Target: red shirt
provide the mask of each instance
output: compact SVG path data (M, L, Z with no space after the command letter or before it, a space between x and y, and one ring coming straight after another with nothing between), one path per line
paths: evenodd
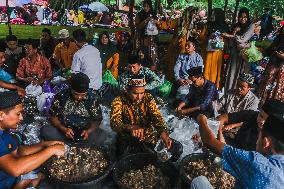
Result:
M39 54L37 54L37 57L35 62L33 66L30 58L26 57L20 60L19 67L18 65L16 76L20 78L25 78L37 76L38 79L48 79L52 77L51 65L47 59Z

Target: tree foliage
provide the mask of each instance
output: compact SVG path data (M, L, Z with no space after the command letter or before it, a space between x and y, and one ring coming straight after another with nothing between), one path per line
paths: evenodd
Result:
M252 15L257 17L261 15L263 13L263 9L264 7L268 7L274 10L274 14L283 18L284 16L284 0L240 0L240 6L238 7L246 7L250 10ZM171 8L180 8L192 5L197 7L200 8L205 8L207 9L208 4L208 0L159 0L163 5L164 7L168 7L168 3L170 2L172 3ZM96 0L73 0L65 1L53 0L49 0L50 3L53 8L57 10L68 9L75 9L80 5L88 4ZM213 8L214 7L224 8L225 2L226 0L212 0L213 4ZM231 10L233 13L236 3L237 0L227 0L228 3L227 8L227 10ZM117 3L118 0L97 0L105 4L109 4L113 5ZM135 0L136 4L143 0ZM152 0L153 4L158 0ZM129 0L122 0L123 2L127 2Z

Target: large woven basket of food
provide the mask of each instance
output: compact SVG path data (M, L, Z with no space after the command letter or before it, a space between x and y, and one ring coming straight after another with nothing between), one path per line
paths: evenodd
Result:
M216 157L212 155L205 153L202 153L198 154L192 154L185 156L181 162L180 167L180 172L184 187L190 187L191 183L193 179L199 176L205 176L214 188L219 189L233 189L235 180L234 179L230 174L224 171L220 165L219 161L216 161Z
M113 167L113 164L107 154L103 149L92 146L85 145L81 144L73 144L68 146L68 150L66 150L66 155L62 158L54 157L49 160L45 163L43 167L43 171L48 180L52 181L53 184L58 184L62 186L79 186L83 187L92 186L101 181L110 173Z
M167 161L168 162L163 162L159 161L155 155L150 153L138 153L136 154L128 155L117 162L113 170L113 176L114 180L118 186L122 189L170 189L175 188L178 182L179 175L178 171L175 166L171 162Z

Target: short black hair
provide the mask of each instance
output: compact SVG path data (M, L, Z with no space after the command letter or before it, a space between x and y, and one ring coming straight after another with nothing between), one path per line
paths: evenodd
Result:
M138 55L134 54L130 54L128 57L128 64L139 64L140 65L141 64L139 60Z
M17 37L14 35L9 35L7 36L6 37L6 42L13 41L18 41Z
M33 45L31 46L35 49L39 47L39 41L38 40L29 38L28 40L27 38L27 42L26 40L25 44L29 45Z
M45 28L41 31L47 33L50 35L51 35L51 30L47 28Z
M284 144L280 141L278 140L274 137L266 130L263 129L262 132L262 138L265 137L267 137L271 139L273 146L274 150L278 153L284 153Z
M192 43L194 46L195 47L199 45L198 42L199 41L195 38L190 36L187 40L187 41L186 45L190 43Z
M0 111L5 112L3 113L7 114L16 107L14 106L11 107L0 109Z
M80 43L85 42L86 42L86 35L85 31L81 29L76 29L78 30L73 31L73 36L76 41Z

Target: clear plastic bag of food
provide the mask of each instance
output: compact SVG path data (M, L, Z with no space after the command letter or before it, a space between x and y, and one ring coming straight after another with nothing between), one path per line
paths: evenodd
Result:
M161 140L159 140L156 145L154 149L157 153L157 155L158 159L162 161L163 162L168 161L172 156L171 154L167 149L163 141Z

